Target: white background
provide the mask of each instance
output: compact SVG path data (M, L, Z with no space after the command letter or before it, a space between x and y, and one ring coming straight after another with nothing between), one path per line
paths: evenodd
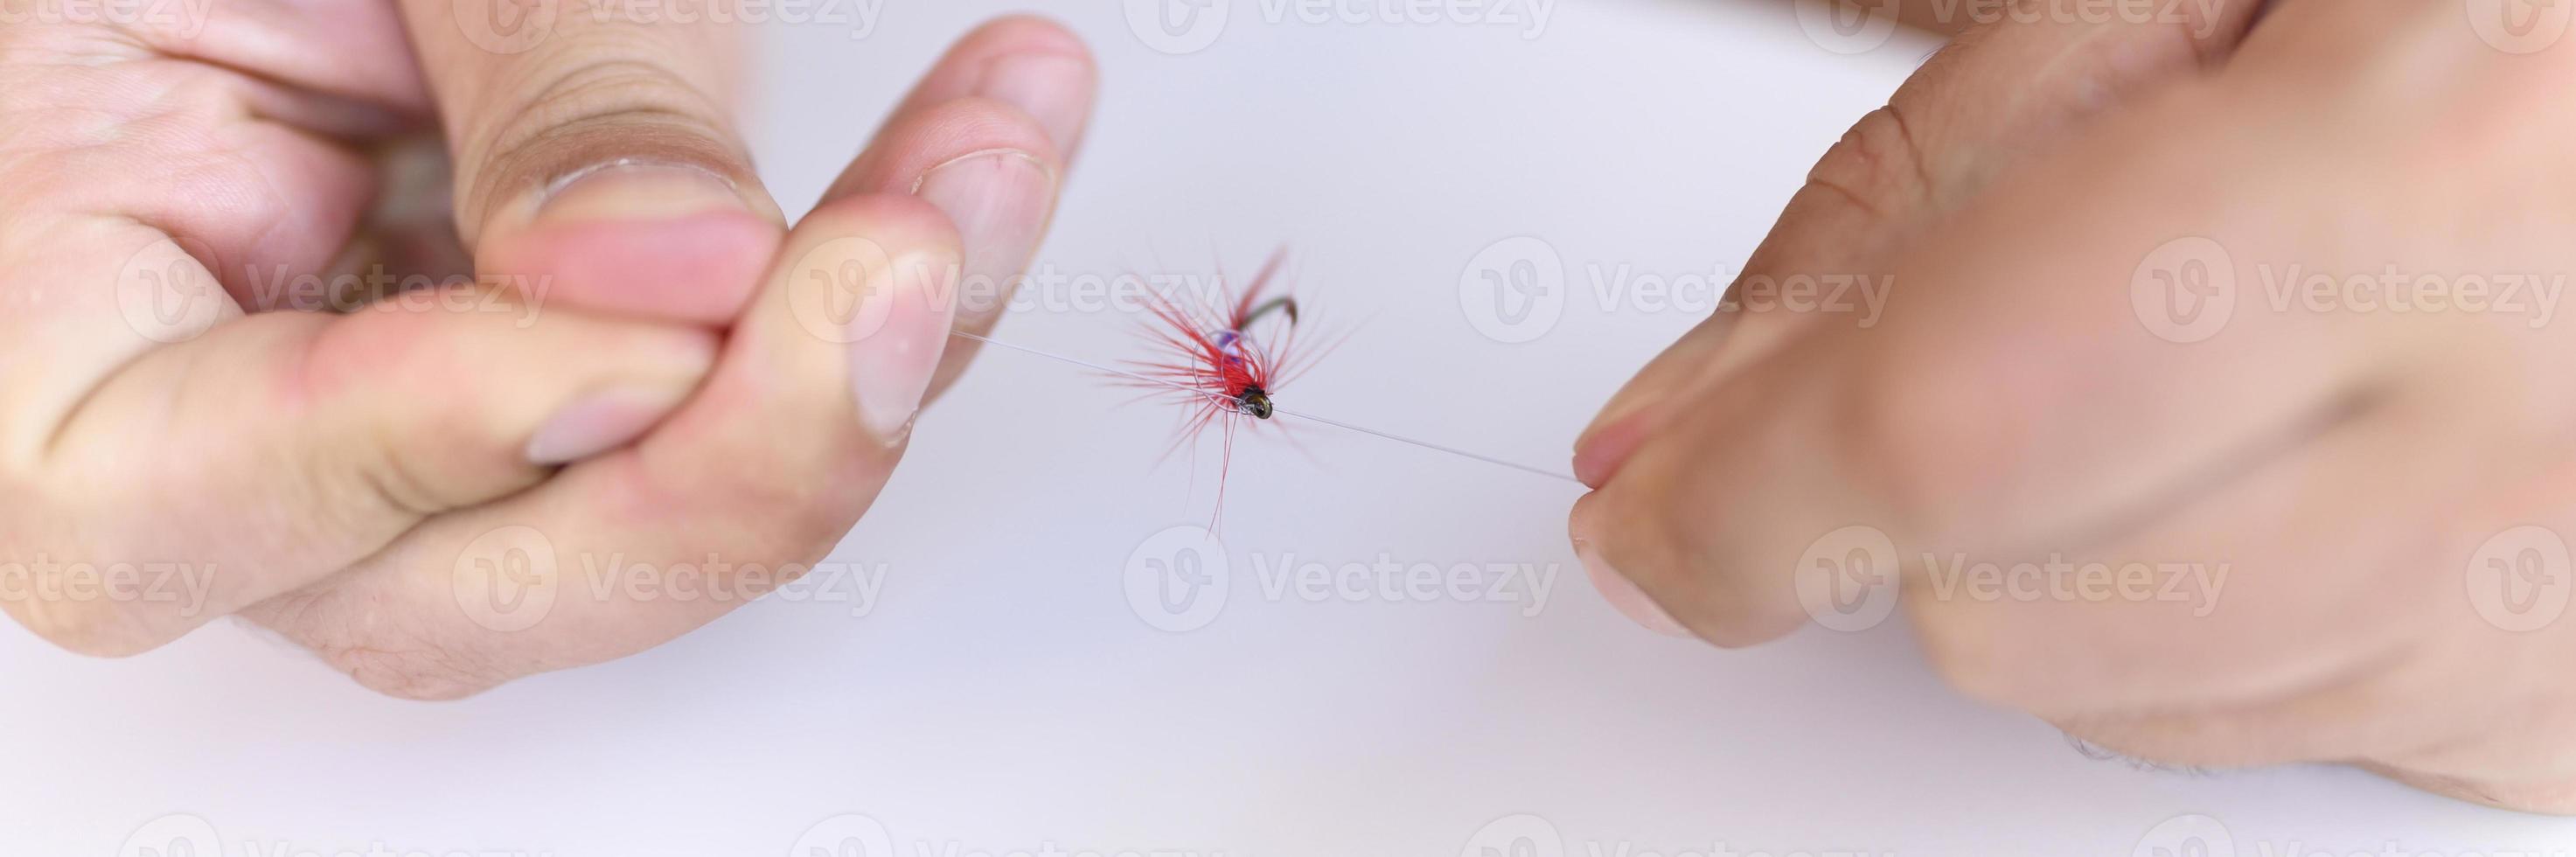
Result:
M1561 536L1572 485L1320 428L1245 440L1235 451L1223 524L1226 600L1202 628L1130 605L1128 571L1157 531L1207 520L1212 460L1156 462L1173 415L1038 357L994 352L924 421L895 484L834 557L886 575L874 602L768 599L658 650L617 663L523 681L461 704L415 704L374 697L294 651L227 623L128 662L77 660L0 624L0 854L114 854L153 819L183 812L223 836L225 854L367 849L783 856L873 822L899 854L1156 849L1231 854L1573 854L1844 851L1925 855L2186 853L2191 814L2209 815L2241 854L2488 851L2576 846L2576 824L2467 807L2331 766L2213 774L2144 771L2079 755L2049 726L1958 700L1928 675L1898 622L1856 635L1815 630L1741 653L1651 636L1615 617L1590 590ZM1594 267L1725 282L1820 151L1899 82L1931 45L1909 36L1847 56L1805 36L1786 4L1573 0L1519 23L1306 23L1239 0L1212 45L1182 56L1152 50L1113 1L1050 9L1093 42L1105 73L1101 110L1041 263L1066 274L1250 269L1275 245L1294 248L1298 291L1353 335L1282 404L1561 470L1572 436L1625 376L1705 311L1595 297ZM763 28L765 77L750 128L774 191L791 208L813 199L920 68L999 3L843 0L831 18ZM1374 561L1527 565L1554 576L1545 600L1404 602L1269 593L1278 566ZM1481 250L1513 235L1539 238L1565 270L1562 317L1510 345L1478 332L1460 286ZM1138 357L1128 315L1039 307L1013 314L1003 338L1096 361Z

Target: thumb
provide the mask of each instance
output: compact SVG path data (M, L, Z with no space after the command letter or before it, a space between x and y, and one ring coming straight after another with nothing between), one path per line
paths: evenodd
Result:
M1820 323L1871 324L1898 285L1884 278L1889 261L1912 248L1923 233L1981 195L1998 174L2062 146L2104 115L2202 75L2230 55L2249 28L2259 5L2251 0L2217 0L2205 6L2184 4L2174 16L2138 21L2073 14L2062 4L2041 4L2036 18L2010 17L1970 30L1925 63L1881 108L1863 117L1820 159L1760 246L1753 252L1725 307L1650 363L1606 404L1578 441L1574 474L1598 488L1662 421L1664 403L1748 365ZM1802 278L1856 277L1870 294L1825 308L1785 299L1779 289Z
M455 171L458 230L483 275L516 277L520 289L566 305L708 324L729 322L743 308L778 243L783 217L754 174L732 119L742 31L724 14L647 14L664 6L552 0L404 0L405 16L444 123Z

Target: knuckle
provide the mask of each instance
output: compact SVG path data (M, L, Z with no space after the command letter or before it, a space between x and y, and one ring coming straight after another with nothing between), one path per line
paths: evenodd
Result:
M39 638L72 653L93 657L120 658L143 654L169 641L166 637L149 632L130 612L105 599L55 598L31 597L0 600L0 608Z
M378 610L354 617L328 594L305 593L277 598L250 611L251 618L315 653L327 664L372 691L394 698L422 701L460 700L494 687L513 677L488 659L431 638L414 617Z
M392 650L361 648L348 648L318 652L326 661L365 688L388 697L413 701L452 701L470 697L497 686L504 680L469 669L435 650Z
M1837 197L1883 220L1918 207L1931 187L1922 152L1907 120L1895 105L1878 108L1858 121L1824 154L1810 171L1801 197L1815 192Z
M965 96L901 114L880 133L877 143L835 184L835 195L854 190L910 193L912 184L928 171L951 160L975 153L1009 149L1023 152L1059 169L1061 157L1044 128L1018 107L980 96Z
M926 108L889 130L889 139L915 145L927 145L935 150L934 156L950 156L991 149L1019 149L1051 160L1055 150L1044 129L1020 107L984 96L964 96Z

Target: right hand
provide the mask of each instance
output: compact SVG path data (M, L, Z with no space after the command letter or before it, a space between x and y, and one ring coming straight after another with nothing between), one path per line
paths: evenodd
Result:
M2576 38L2478 29L2454 0L2284 3L2248 35L2252 0L2226 0L2196 20L2080 23L2064 13L2091 4L2029 4L2030 17L1982 26L1934 58L1821 160L1746 269L1772 282L1858 273L1889 291L1870 307L1748 302L1687 335L1630 381L1580 440L1575 473L1597 489L1574 509L1573 538L1606 596L1648 625L1727 646L1757 645L1815 621L1855 629L1904 608L1933 668L1969 696L2038 716L2093 744L2155 762L2212 767L2319 761L2357 763L2427 789L2496 805L2576 814L2576 618L2568 618L2568 534L2575 534L2576 329L2557 316L2556 290L2576 268L2576 172L2563 152L2575 126Z

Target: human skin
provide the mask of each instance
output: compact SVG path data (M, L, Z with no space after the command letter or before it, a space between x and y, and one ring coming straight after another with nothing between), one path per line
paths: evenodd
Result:
M2084 740L2142 760L2209 767L2319 761L2353 763L2441 793L2519 810L2576 811L2576 621L2517 611L2491 586L2516 579L2564 607L2576 501L2566 467L2576 449L2576 332L2523 304L2467 306L2482 278L2576 270L2576 171L2562 142L2575 130L2576 39L2521 43L2475 27L2457 0L2278 3L2249 34L2250 4L2222 2L2213 17L2174 22L2009 21L1965 32L1826 154L1747 266L1748 276L1889 276L1893 294L1874 325L1828 310L1752 305L1718 314L1642 369L1577 441L1576 474L1596 489L1573 509L1571 535L1606 596L1645 624L1731 648L1764 643L1826 616L1815 594L1852 581L1889 586L1933 668L1966 695L2043 718ZM2000 567L2066 561L2226 567L2224 590L2180 602L2147 592L1995 597L1957 586L1960 559ZM2368 280L2393 270L2444 304L2402 308L2334 287L2312 300L2301 271ZM2157 312L2166 300L2206 301L2232 275L2233 306L2213 327Z
M170 17L13 14L0 31L0 366L0 608L45 639L90 655L142 653L229 614L272 628L372 689L407 698L455 698L536 672L593 663L655 646L756 597L829 552L874 501L909 438L913 416L971 355L946 332L990 328L993 303L959 305L956 286L1015 275L1034 251L1089 115L1096 75L1086 48L1062 28L1035 18L1003 18L968 35L930 69L814 209L792 226L754 173L734 124L743 18L679 4L566 4L540 24L493 0L374 2L231 1ZM371 303L280 289L301 277L373 272L432 284ZM686 580L629 579L603 590L572 579L602 561ZM196 592L174 600L169 590L112 570L177 566ZM539 613L516 613L531 589L551 596Z

